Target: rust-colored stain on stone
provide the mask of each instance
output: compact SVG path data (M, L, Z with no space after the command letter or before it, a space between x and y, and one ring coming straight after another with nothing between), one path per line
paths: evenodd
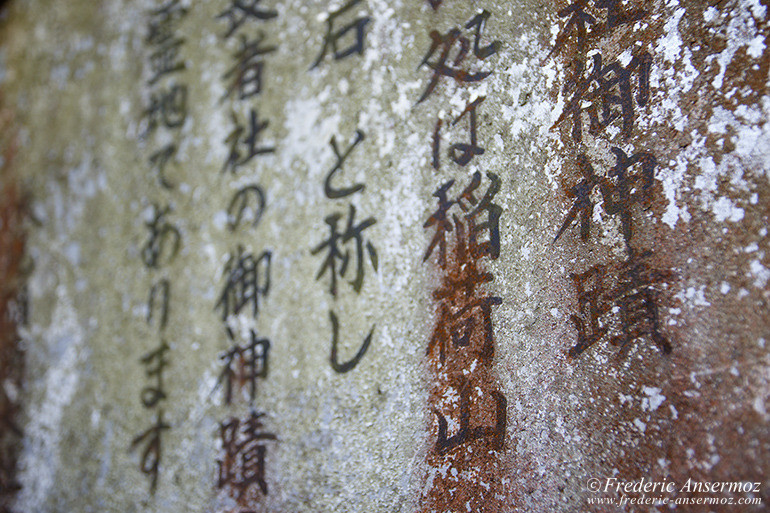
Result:
M16 479L16 466L22 433L16 419L19 408L18 397L20 392L23 368L23 354L19 346L18 325L26 319L26 306L22 292L22 260L24 252L24 238L22 230L23 198L11 172L11 164L16 146L9 136L10 114L4 108L0 113L0 143L2 147L2 160L0 182L0 513L10 512L11 503L20 486Z
M432 416L430 449L427 458L429 473L422 511L503 511L507 501L502 480L505 475L502 457L506 448L507 402L493 373L495 340L492 317L494 308L503 301L488 290L488 284L494 280L493 275L484 269L484 260L499 256L499 237L498 224L500 209L492 201L501 184L495 174L488 173L490 183L482 199L475 194L481 183L481 175L476 173L467 187L455 200L447 200L444 195L454 182L448 182L436 192L440 206L424 226L435 226L436 234L426 256L426 260L436 248L440 285L432 293L437 305L437 318L427 349L427 362L433 381L429 397Z
M767 489L767 361L766 342L768 290L751 279L751 258L756 267L766 266L767 204L750 197L766 198L767 182L763 173L752 173L747 156L732 183L720 176L709 194L698 184L729 162L737 162L734 140L740 140L739 128L752 133L768 121L738 123L735 113L758 111L767 92L768 50L758 59L745 44L722 64L716 65L725 47L737 44L729 27L740 25L750 34L746 3L670 3L666 5L628 1L628 14L639 8L650 12L637 22L611 25L608 10L587 9L597 19L586 35L574 30L555 58L564 80L556 81L569 101L578 85L600 69L596 56L636 74L631 58L650 53L652 82L645 102L638 102L643 76L627 75L635 104L615 102L616 81L604 81L607 114L605 126L591 106L572 119L586 128L577 140L571 121L557 127L565 151L560 181L567 200L558 220L562 224L575 200L573 187L581 181L589 186L593 176L583 180L584 161L596 165L598 180L609 176L617 185L620 181L617 146L630 154L654 155L657 162L654 181L639 201L629 201L625 208L629 222L624 225L620 209L612 210L611 196L594 187L594 198L603 197L602 216L587 216L586 226L603 216L604 224L582 231L578 216L553 246L570 260L568 270L576 305L570 313L571 336L563 348L569 355L570 388L578 400L569 417L583 434L581 471L590 471L569 485L591 511L617 511L615 506L602 509L586 501L597 496L621 497L620 493L591 494L586 487L586 478L613 476L625 480L673 480L685 491L666 496L672 500L688 497L685 482L762 482L762 506L736 505L746 495L722 493L719 497L736 501L735 505L708 508L712 511L757 511L766 506ZM655 293L652 319L659 323L659 329L634 333L633 345L614 344L628 320L601 325L579 311L581 305L604 310L582 278L622 282L633 257L646 254L649 267L638 275L649 277L643 287L636 281L634 290ZM703 208L708 202L740 205L740 220L720 220L715 208ZM568 28L568 6L580 3L557 1L553 7L562 29ZM682 218L667 220L668 196L677 198ZM757 35L766 41L769 25L766 19L753 18ZM592 323L597 344L584 344ZM608 241L622 243L625 256L619 256ZM713 121L719 116L729 121L724 131ZM676 114L665 111L664 102L678 105ZM684 506L676 511L701 511L704 506ZM623 108L630 128L623 131ZM691 67L689 78L681 70Z

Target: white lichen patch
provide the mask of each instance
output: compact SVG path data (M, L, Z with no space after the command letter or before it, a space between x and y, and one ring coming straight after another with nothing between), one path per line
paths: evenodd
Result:
M656 56L662 57L660 64L653 66L650 81L654 93L648 115L639 126L659 127L670 126L689 135L690 142L671 162L663 164L656 175L662 184L668 207L661 220L673 229L679 221L689 222L691 216L688 210L690 186L698 191L696 195L701 209L710 210L718 222L739 222L743 217L742 207L736 204L735 193L746 194L749 177L767 176L770 141L767 122L770 98L764 97L758 105L741 105L732 112L717 104L713 108L713 115L707 120L709 132L727 137L735 150L719 155L718 164L707 144L707 136L695 130L689 115L681 106L699 73L692 65L692 55L683 43L678 27L685 12L684 8L678 8L664 26L665 34L657 41ZM703 13L706 21L720 19L727 23L726 33L714 32L714 36L725 38L727 46L720 54L707 58L706 63L718 59L720 71L711 85L716 89L717 98L728 99L731 93L723 89L724 75L739 48L749 46L751 56L762 50L755 40L760 35L752 14L764 10L752 2L742 2L739 8L719 13L712 7ZM725 177L729 179L730 191L716 187Z
M666 397L661 394L661 389L656 387L649 387L645 386L641 388L646 397L642 398L642 405L641 403L642 410L646 410L651 412L657 410L657 408L661 406L666 399Z
M49 327L35 326L30 328L30 346L36 349L30 354L41 368L46 368L42 377L35 385L33 395L35 399L28 407L28 421L25 426L25 441L19 464L19 479L22 484L22 490L18 497L17 506L21 511L44 510L50 494L57 482L57 474L63 462L61 458L62 425L66 409L74 397L78 387L83 366L88 352L83 328L80 326L72 299L64 285L60 285L56 290L57 302Z
M726 48L719 53L706 59L706 65L716 62L720 71L711 83L714 89L721 90L727 70L733 60L735 55L740 49L745 47L747 54L753 58L760 58L765 50L764 39L757 26L757 22L765 19L767 8L759 3L759 0L740 0L734 8L724 12L719 16L727 20L727 25L724 29L724 33L715 30L711 33L718 33L724 36L727 42ZM718 18L714 8L710 8L704 16L708 23Z

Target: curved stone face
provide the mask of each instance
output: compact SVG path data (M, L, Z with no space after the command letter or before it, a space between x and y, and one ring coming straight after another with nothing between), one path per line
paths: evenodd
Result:
M0 504L5 511L382 512L637 511L675 507L682 511L762 511L767 507L770 415L768 204L770 169L768 7L755 0L709 3L594 0L535 2L226 0L54 1L6 1L1 17L0 346Z

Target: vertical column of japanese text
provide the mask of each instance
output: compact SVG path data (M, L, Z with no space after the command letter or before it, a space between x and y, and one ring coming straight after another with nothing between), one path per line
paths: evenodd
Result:
M143 407L154 414L150 427L132 439L130 449L141 451L140 469L150 480L150 491L153 495L158 485L163 452L162 448L163 434L172 427L164 418L163 406L168 398L163 374L169 363L168 354L175 344L166 337L171 307L172 283L170 277L170 268L177 257L181 248L182 236L178 225L173 222L174 202L177 190L166 174L171 168L176 166L175 157L181 138L181 129L188 117L188 88L184 81L185 61L182 53L185 41L178 28L188 13L178 0L170 0L147 12L144 39L147 54L146 69L149 73L142 92L149 97L141 121L140 144L149 149L147 159L153 182L145 215L146 241L141 250L141 260L151 277L152 284L148 293L146 322L155 332L152 348L141 356L140 361L148 381L140 392L140 400Z

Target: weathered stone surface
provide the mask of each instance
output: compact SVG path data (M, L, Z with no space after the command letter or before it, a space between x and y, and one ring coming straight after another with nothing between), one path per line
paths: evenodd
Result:
M2 460L2 481L10 511L292 511L664 511L668 506L597 504L592 500L624 496L606 480L676 482L676 492L648 493L647 497L733 499L737 504L708 506L714 511L762 511L770 498L768 236L770 162L768 6L756 0L720 2L458 2L148 1L54 2L8 1L2 18L2 223L0 227L2 436L14 457ZM759 482L757 492L682 492L688 482ZM226 287L231 272L253 264L260 281L256 288ZM268 370L259 374L252 352L269 342ZM16 329L24 350L24 386L19 386L18 353ZM160 427L158 467L151 450L152 426ZM29 315L19 317L18 294L27 290ZM323 35L350 26L337 47ZM11 415L23 436L17 442L5 422ZM706 511L703 505L679 504L678 511ZM27 210L25 231L14 220ZM227 363L235 376L228 394ZM341 251L326 261L333 242Z

